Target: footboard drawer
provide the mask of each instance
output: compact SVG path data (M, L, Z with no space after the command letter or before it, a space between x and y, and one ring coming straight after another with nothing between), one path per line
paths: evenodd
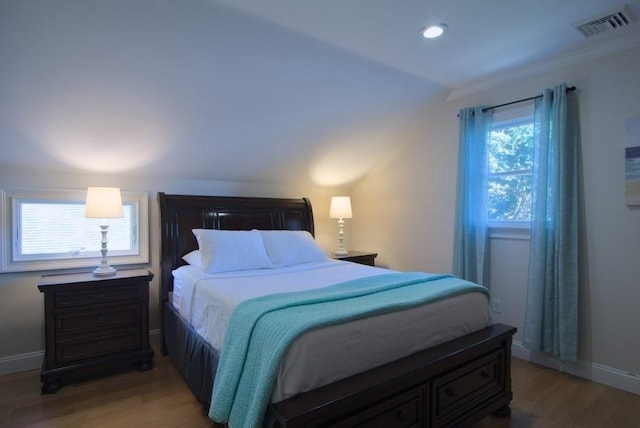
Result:
M464 365L443 376L434 379L432 386L433 395L435 402L433 407L434 411L434 427L451 425L458 417L463 417L468 413L505 394L505 383L504 374L505 354L503 350L499 349L479 359Z
M328 425L333 428L360 427L374 428L403 427L421 427L425 418L424 411L428 390L426 387L412 390L376 405L343 420L342 419L339 423Z

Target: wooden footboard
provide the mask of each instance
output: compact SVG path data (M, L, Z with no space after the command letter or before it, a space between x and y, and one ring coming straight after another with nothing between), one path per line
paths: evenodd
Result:
M270 415L279 427L317 427L324 426L347 427L354 426L389 427L398 426L427 427L468 426L494 412L509 413L508 407L512 398L510 366L512 337L517 329L505 325L497 324L487 328L371 370L298 396L273 404L270 408Z
M498 324L340 381L271 405L267 417L268 425L278 427L313 427L328 426L345 427L362 425L385 428L398 426L425 427L469 426L491 413L509 414L509 404L512 397L510 367L512 337L517 329L505 325ZM195 396L208 408L218 355L170 306L166 308L164 325L169 353Z

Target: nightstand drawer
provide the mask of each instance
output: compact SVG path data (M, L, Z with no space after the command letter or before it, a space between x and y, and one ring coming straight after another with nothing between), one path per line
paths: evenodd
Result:
M56 342L56 364L62 364L71 363L95 357L101 357L110 354L141 349L141 336L139 330L126 330L120 333L112 333L107 336L86 338L73 340L61 340Z
M135 328L139 324L141 315L140 305L119 307L110 310L103 310L92 312L65 314L56 315L56 336L60 337L87 332L131 326Z
M121 287L114 288L102 287L97 289L62 291L55 293L54 300L54 305L56 309L79 306L116 302L127 301L139 299L139 288L135 286Z

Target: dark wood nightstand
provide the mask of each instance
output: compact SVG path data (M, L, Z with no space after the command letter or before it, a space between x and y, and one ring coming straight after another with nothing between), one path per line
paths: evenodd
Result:
M364 252L358 251L349 251L347 255L333 255L331 256L333 259L347 261L367 265L374 266L375 264L374 260L377 256L377 253Z
M45 312L45 356L41 373L42 393L55 393L66 383L94 376L107 374L128 366L136 366L141 372L153 368L153 351L149 344L148 314L149 310L149 283L153 277L152 273L145 269L118 270L115 276L97 278L90 273L82 273L42 276L37 288L44 294Z

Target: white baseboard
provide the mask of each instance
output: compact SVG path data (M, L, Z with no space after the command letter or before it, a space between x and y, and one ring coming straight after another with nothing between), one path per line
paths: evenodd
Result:
M563 372L572 375L622 390L640 395L640 376L636 374L627 372L599 364L585 361L568 362L559 360L547 355L533 352L525 348L521 342L513 340L512 349L512 356Z
M19 372L37 369L41 369L44 356L44 350L38 351L12 356L4 357L0 358L0 376ZM161 340L161 329L149 331L149 338L151 345L159 345Z
M44 351L37 351L28 353L0 358L0 375L5 375L25 371L41 368L42 366L44 355Z
M161 329L157 329L153 330L149 330L149 338L151 346L157 345L161 345L162 336L161 335Z

